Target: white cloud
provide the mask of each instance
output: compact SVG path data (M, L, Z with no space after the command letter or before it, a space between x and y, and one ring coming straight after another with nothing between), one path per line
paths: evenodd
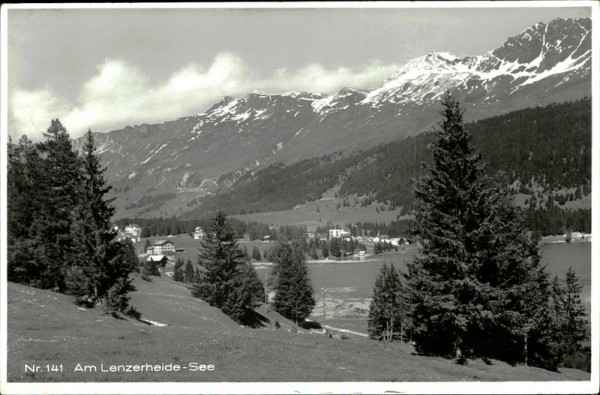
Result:
M9 130L9 134L16 138L23 134L27 134L30 139L39 139L44 131L50 126L50 121L58 115L68 113L69 109L66 102L57 97L51 92L47 90L42 90L28 91L17 89L12 92L9 107L10 117L12 126Z
M96 74L84 84L75 103L69 103L54 92L47 90L28 91L15 88L10 95L10 123L13 134L27 134L34 140L40 138L52 118L59 118L74 138L80 136L89 128L95 131L108 131L129 125L167 121L204 111L224 95L241 96L256 89L272 93L294 91L332 93L344 87L369 88L378 86L398 68L397 64L370 63L359 69L344 68L328 69L318 64L311 64L297 70L281 69L266 77L258 77L236 54L222 53L216 56L210 65L189 64L176 71L165 81L153 82L142 70L119 60L107 60L99 66Z

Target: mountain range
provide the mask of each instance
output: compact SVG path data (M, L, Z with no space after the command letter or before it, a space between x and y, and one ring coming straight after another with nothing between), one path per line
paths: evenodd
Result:
M348 153L366 150L387 142L418 134L431 129L439 119L439 101L446 91L451 92L466 110L465 120L478 120L524 108L577 99L591 95L591 19L559 19L547 23L539 23L508 39L499 47L483 55L462 57L445 52L427 54L408 62L378 88L371 90L345 88L334 94L299 92L272 94L255 91L241 98L225 97L204 113L158 124L130 126L107 133L96 133L97 152L107 167L108 182L115 188L117 217L152 216L164 216L177 215L197 199L234 183L239 177L275 163L288 164L337 152ZM81 139L76 141L76 146L81 147Z

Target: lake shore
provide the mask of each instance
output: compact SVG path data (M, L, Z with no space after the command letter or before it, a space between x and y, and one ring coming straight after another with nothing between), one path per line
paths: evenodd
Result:
M541 244L567 243L577 243L586 242L591 243L592 239L592 235L587 233L573 232L569 241L567 241L567 234L559 235L551 235L542 237L540 241Z

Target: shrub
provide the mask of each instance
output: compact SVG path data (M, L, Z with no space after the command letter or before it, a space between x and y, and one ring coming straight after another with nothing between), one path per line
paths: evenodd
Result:
M130 306L125 312L126 315L135 319L138 320L141 318L142 314L138 311L132 306Z

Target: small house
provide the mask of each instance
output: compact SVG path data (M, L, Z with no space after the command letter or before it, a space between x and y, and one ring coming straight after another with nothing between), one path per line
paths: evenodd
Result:
M202 228L200 227L196 227L193 234L193 238L196 239L202 239L204 236L204 232Z
M152 262L159 263L161 267L165 267L167 262L168 262L168 258L164 255L151 255L145 260L148 262Z
M360 251L357 252L359 253L355 253L353 257L355 260L359 260L364 261L366 258L366 251L362 250Z

